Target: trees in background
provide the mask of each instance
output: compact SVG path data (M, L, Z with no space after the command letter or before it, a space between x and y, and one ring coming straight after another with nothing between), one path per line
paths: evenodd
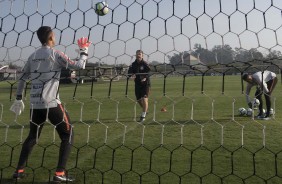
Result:
M201 44L195 44L194 46L194 50L191 52L186 51L178 53L174 53L174 55L172 56L168 56L170 63L171 64L175 65L180 63L184 63L189 64L189 61L187 61L188 55L190 54L196 58L200 58L198 59L203 63L207 65L222 64L227 64L236 61L246 62L254 60L267 60L275 58L281 58L282 55L280 51L274 50L266 54L261 53L258 49L253 48L249 50L237 48L233 49L228 45L217 45L215 46L210 50L207 49L202 47Z

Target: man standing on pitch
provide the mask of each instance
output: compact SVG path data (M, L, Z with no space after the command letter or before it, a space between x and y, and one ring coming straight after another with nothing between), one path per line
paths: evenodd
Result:
M22 99L22 95L26 80L30 80L31 85L30 94L30 129L29 134L23 144L18 163L17 168L13 176L14 179L20 179L25 177L24 168L29 155L30 154L40 135L46 119L49 119L51 123L55 126L61 140L59 152L59 157L55 174L53 178L54 182L70 182L74 180L66 174L66 166L73 142L73 132L69 116L60 101L58 92L60 76L62 68L77 69L84 69L88 55L88 48L91 44L86 37L78 39L78 45L80 49L80 56L77 61L74 61L69 58L63 53L54 49L55 43L55 35L51 28L47 26L42 26L37 31L37 35L42 45L42 47L35 51L29 58L23 69L23 73L19 80L16 96L16 99L10 109L19 116L24 109L24 105Z
M259 108L259 113L257 117L260 119L262 119L266 120L270 119L271 99L271 95L275 87L278 80L275 73L266 70L264 71L260 71L253 74L244 74L242 77L243 80L247 82L246 93L246 100L250 108L252 108L252 105L251 100L249 96L251 89L253 86L257 86L257 89L255 94L256 98L260 101ZM266 112L264 116L263 114L263 107L262 94L264 94L266 102Z
M136 53L136 59L129 68L128 74L133 78L134 78L135 86L135 94L138 104L141 106L142 110L142 111L139 122L141 122L145 121L146 114L148 110L148 97L150 90L150 80L149 76L150 68L148 64L144 61L143 56L143 51L141 50L137 50Z

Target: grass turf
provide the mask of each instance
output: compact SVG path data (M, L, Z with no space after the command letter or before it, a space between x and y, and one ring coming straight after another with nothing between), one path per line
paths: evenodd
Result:
M167 76L164 87L164 78L153 76L151 93L149 100L149 112L144 123L140 124L134 120L140 116L141 109L135 102L133 81L129 81L128 96L125 97L126 81L113 82L110 90L109 82L99 82L94 84L91 98L91 83L79 84L74 96L75 85L61 85L60 96L71 118L75 135L75 141L68 164L68 172L76 178L76 183L149 183L266 183L281 183L281 150L282 141L281 130L281 85L278 84L272 96L276 111L275 118L269 121L253 120L249 117L237 115L239 107L246 107L245 99L241 89L241 81L239 76L226 76L223 89L221 76L209 76L205 77L202 93L202 78L198 76L187 77L183 94L183 77ZM2 81L0 85L0 101L2 109L0 127L0 168L1 174L0 183L14 183L10 178L17 164L22 142L28 134L29 114L28 96L25 102L26 108L23 114L17 118L8 110L13 101L9 100L11 81ZM58 136L54 131L54 127L46 122L38 143L31 154L25 171L30 175L17 183L47 183L55 170L60 141ZM159 111L164 105L167 109L166 113ZM15 93L15 85L11 93Z

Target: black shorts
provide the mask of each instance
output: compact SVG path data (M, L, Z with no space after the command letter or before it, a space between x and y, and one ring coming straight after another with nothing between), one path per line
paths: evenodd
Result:
M37 132L38 125L40 125L40 133L43 126L43 125L47 118L47 114L50 121L50 123L56 126L56 130L57 130L59 135L61 136L62 134L66 135L70 135L72 130L71 131L71 126L70 119L68 114L65 110L62 104L58 104L57 107L51 108L49 108L49 112L47 112L47 109L36 109L30 110L32 122L30 124L30 129L33 130L34 128L34 132L32 133L36 134Z
M150 90L150 86L148 85L135 85L135 95L137 100L140 100L142 98L148 98Z

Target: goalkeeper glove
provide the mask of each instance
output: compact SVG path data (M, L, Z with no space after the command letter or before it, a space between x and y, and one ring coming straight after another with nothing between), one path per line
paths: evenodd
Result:
M91 42L88 41L88 38L84 37L80 38L77 40L77 41L80 51L80 55L84 55L88 56L88 47L90 46Z
M10 111L14 112L16 115L20 115L24 109L25 107L25 106L22 100L18 100L16 99L10 108Z

